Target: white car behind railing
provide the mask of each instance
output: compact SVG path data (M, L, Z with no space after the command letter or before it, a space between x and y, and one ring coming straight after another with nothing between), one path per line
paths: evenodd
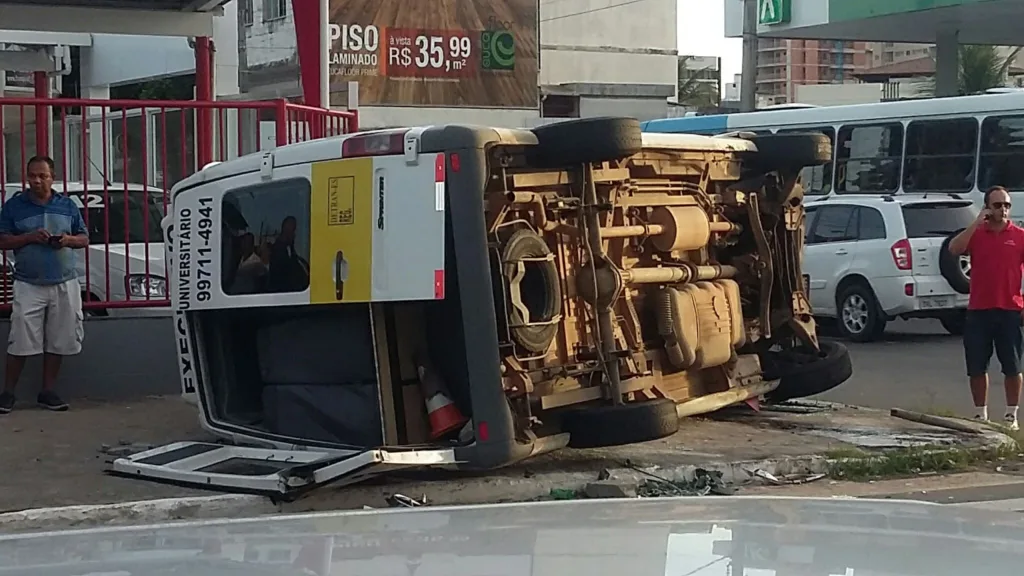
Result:
M76 266L81 285L89 287L90 301L107 303L101 307L89 309L87 313L106 316L170 315L169 307L158 304L154 306L124 307L121 302L144 302L148 299L160 302L167 299L163 233L160 223L164 215L164 190L137 184L113 183L97 183L67 182L54 182L54 192L65 193L83 210L90 238L87 276L85 251L76 251ZM5 302L11 302L13 269L16 264L13 252L5 251L6 264L0 272L6 278L0 278L0 291ZM4 190L3 200L20 192L22 187L7 185Z

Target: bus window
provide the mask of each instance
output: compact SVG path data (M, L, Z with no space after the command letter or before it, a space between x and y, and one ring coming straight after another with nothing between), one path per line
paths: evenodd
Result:
M832 188L833 165L831 162L821 166L805 167L799 174L804 187L804 195L824 195L829 193ZM835 138L835 129L830 127L821 127L790 129L781 129L776 132L780 134L791 133L819 133L827 136L834 152Z
M985 190L992 186L1000 185L1012 191L1024 191L1024 116L990 116L982 122L980 159L978 184L980 189Z
M836 188L839 193L852 193L865 192L876 193L897 191L899 185L903 140L903 125L896 122L874 125L842 126L838 134L838 145L836 151Z
M905 192L968 192L974 187L978 132L978 122L974 117L966 118L910 122L906 130L906 147L903 172L903 187Z

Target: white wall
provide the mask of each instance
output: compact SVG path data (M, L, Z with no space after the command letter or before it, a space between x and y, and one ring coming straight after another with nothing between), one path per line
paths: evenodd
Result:
M269 22L263 22L263 0L252 0L253 16L253 25L245 27L246 60L249 67L259 67L281 62L297 61L294 16L289 1L286 18Z
M541 60L540 85L554 85L570 83L675 84L677 79L677 0L648 0L640 4L625 4L620 0L540 0Z
M82 47L83 68L82 73L83 88L132 83L151 79L192 73L195 69L194 53L186 38L157 36L94 34L91 47ZM238 43L236 1L224 6L224 15L214 18L215 72L215 96L238 94Z
M194 71L194 56L186 38L96 34L91 47L81 49L83 59L89 59L91 64L83 68L82 82L83 86L117 85L135 82L142 80L188 73Z

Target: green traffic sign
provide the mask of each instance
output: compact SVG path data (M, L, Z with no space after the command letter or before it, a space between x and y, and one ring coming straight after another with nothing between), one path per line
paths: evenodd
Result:
M758 24L763 25L775 25L787 23L791 20L791 0L758 0Z

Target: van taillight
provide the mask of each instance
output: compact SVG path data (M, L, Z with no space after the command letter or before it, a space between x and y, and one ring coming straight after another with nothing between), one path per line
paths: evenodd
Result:
M912 270L912 263L911 246L908 239L902 239L891 246L891 253L895 266L900 270Z
M406 130L351 135L344 140L342 146L342 156L346 158L368 156L403 154Z

